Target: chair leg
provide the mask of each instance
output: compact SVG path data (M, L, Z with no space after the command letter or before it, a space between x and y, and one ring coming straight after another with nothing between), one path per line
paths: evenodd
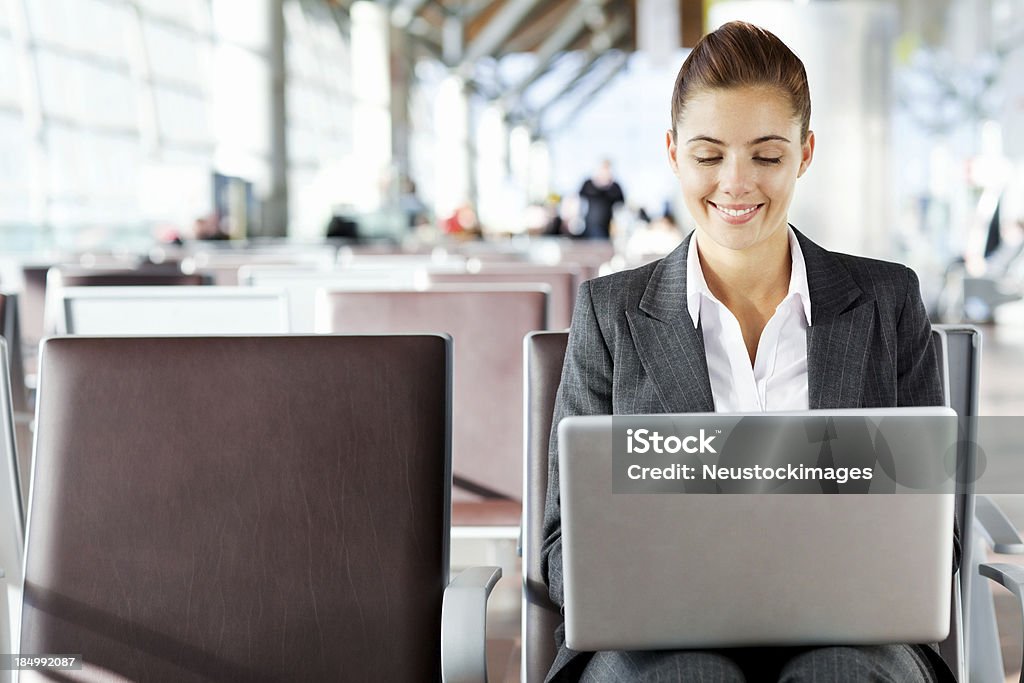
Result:
M1001 683L1005 680L1004 665L1000 648L1000 642L995 613L991 582L979 574L977 568L979 561L985 559L986 549L984 541L978 540L971 554L970 580L969 623L967 633L970 641L967 647L969 680L978 683Z

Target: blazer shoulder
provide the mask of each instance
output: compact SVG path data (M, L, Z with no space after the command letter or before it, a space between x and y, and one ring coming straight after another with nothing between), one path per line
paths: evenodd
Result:
M635 268L621 271L589 280L584 282L583 286L587 288L596 308L605 311L608 306L613 305L624 311L628 308L635 308L644 294L652 276L660 260Z
M904 264L865 257L833 252L833 256L845 267L847 271L861 289L866 292L870 292L881 298L889 298L895 296L902 299L911 283L918 283L917 277L913 270Z

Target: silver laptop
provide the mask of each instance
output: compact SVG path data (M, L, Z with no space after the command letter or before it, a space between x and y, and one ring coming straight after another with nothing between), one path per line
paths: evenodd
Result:
M717 647L938 642L948 635L952 565L956 417L949 408L905 408L788 413L570 417L558 425L566 637L566 646L576 650L676 649Z

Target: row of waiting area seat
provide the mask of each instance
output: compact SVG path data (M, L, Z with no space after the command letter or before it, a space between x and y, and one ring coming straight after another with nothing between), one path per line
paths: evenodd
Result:
M251 289L189 284L157 291L140 284L133 295L86 285L123 272L63 267L53 273L63 331L100 335L48 341L38 382L35 466L26 443L31 405L18 383L20 353L11 357L11 433L22 436L11 519L31 518L20 629L21 652L85 651L98 672L136 680L320 680L344 671L344 680L432 680L446 651L447 680L481 680L483 601L497 578L494 569L473 569L447 594L451 525L486 522L519 527L520 500L524 501L523 681L542 680L553 653L552 629L562 617L547 601L538 562L550 419L566 338L552 322L554 289L545 282L443 282L444 278L558 267L508 264L428 271L436 280L424 289L320 286L305 282L295 290L313 295L314 330L330 334L207 338L117 339L108 334L146 332L88 326L139 322L145 313L110 312L111 299L147 301L144 311L195 293L207 304L222 296L226 309L193 303L171 315L179 332L207 332L185 324L187 310L215 321L270 292L274 310L253 308L253 323L293 318L290 290L252 281ZM966 557L957 585L965 617L943 649L964 680L989 681L1001 667L988 586L978 578L986 535L1002 550L1024 550L1018 538L1001 536L987 502L981 507L989 531L974 535L973 495L964 489L958 505ZM962 415L976 415L980 339L974 329L945 327L935 333L943 357L949 403ZM5 336L19 337L11 298L0 299ZM248 264L239 275L245 281L261 270L279 276L285 267ZM237 335L296 331L285 324L281 329L232 329ZM1013 587L1012 567L985 569ZM442 595L451 607L441 645ZM570 298L582 271L570 265Z
M12 638L21 652L84 654L87 680L292 680L485 681L485 601L500 572L494 567L475 567L449 583L453 363L451 340L444 335L404 335L123 338L63 337L45 343L42 359L32 493L26 515L20 515L19 494L5 489L2 556L14 585L12 607L22 613ZM563 332L537 332L525 337L525 508L523 520L523 681L541 681L553 655L553 630L562 616L549 600L538 566L552 408L568 335ZM1002 551L1024 552L1020 539L997 531L988 501L976 513L968 476L958 483L957 515L963 529L964 559L954 583L951 637L941 645L960 681L1002 680L997 639L992 637L992 598L982 573L1021 592L1017 567L985 564L986 540ZM947 401L963 417L976 415L980 338L973 328L937 327L934 340L943 360ZM28 519L23 582L18 571L24 516ZM964 420L961 458L970 458L970 420ZM6 449L14 448L7 402ZM7 456L8 481L17 481L16 470Z
M458 525L512 525L518 512L521 484L521 402L522 372L518 351L521 338L529 330L567 328L578 283L596 273L597 265L611 256L609 245L582 245L570 242L557 245L565 261L555 265L528 261L531 251L473 248L468 253L390 254L318 247L307 249L214 249L177 257L179 263L113 268L114 260L90 259L91 267L74 264L25 266L21 290L21 332L5 331L19 361L18 338L23 338L25 372L31 393L38 339L51 334L165 334L372 333L441 331L452 335L455 347L455 449ZM242 286L209 286L227 275ZM24 394L18 385L22 372L12 367L16 397ZM488 500L489 506L463 504ZM40 270L45 293L40 296ZM27 459L22 472L27 479Z

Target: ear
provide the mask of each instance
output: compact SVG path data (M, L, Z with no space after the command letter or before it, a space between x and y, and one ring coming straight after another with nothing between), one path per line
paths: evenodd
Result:
M800 167L798 173L798 177L803 175L812 161L815 144L815 137L813 131L809 131L807 140L802 146L802 150Z
M679 173L677 155L677 148L672 129L671 130L666 131L666 145L669 162L674 174L678 177Z

